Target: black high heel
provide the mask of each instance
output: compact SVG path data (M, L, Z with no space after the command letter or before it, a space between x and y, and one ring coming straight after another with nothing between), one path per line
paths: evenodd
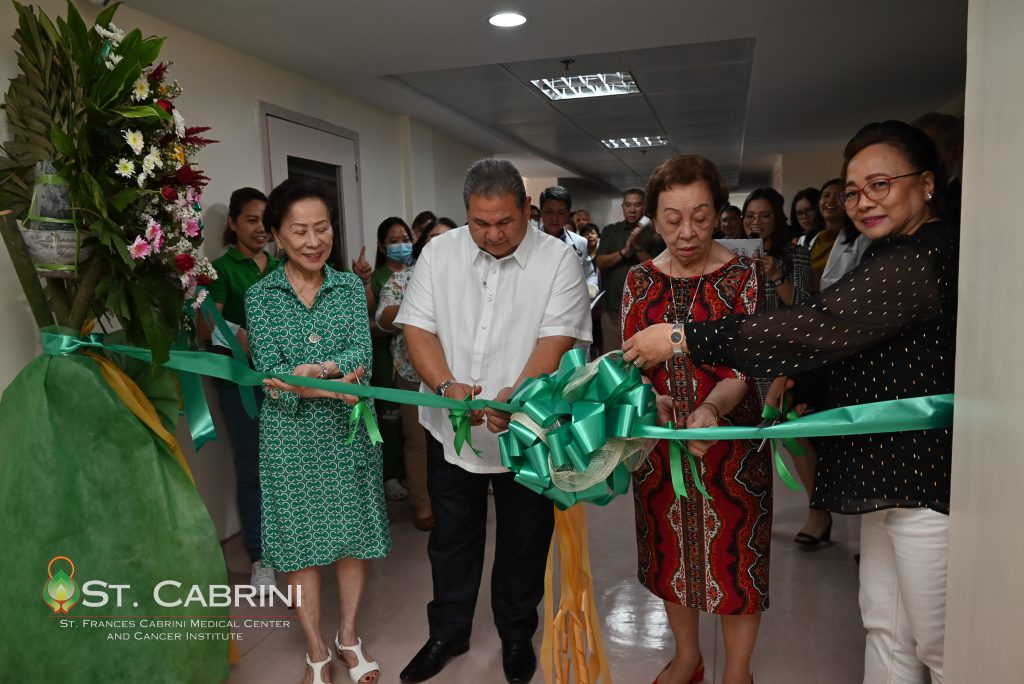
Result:
M821 544L831 542L831 535L833 520L830 512L828 516L829 521L827 526L820 537L815 537L809 534L802 532L798 533L794 539L795 542L804 546L811 547Z

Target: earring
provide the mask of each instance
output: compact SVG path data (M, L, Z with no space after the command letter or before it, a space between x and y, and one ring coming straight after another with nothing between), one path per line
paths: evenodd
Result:
M931 201L933 198L933 194L929 192L929 193L926 194L926 201Z

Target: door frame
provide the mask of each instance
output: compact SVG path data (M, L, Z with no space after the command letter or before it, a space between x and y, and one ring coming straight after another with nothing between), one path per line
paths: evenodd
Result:
M321 119L303 114L260 100L258 112L260 134L262 145L265 186L269 191L273 189L272 183L269 127L267 121L270 116L348 139L353 141L355 150L357 195L359 199L354 215L359 235L363 244L356 246L361 249L366 241L363 229L361 174L360 170L361 162L359 135L356 131L342 127Z

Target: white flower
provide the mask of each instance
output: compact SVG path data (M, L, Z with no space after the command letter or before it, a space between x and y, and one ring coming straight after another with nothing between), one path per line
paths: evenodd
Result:
M121 55L111 53L105 61L105 65L108 70L113 71L123 58Z
M136 130L129 129L123 132L123 135L126 141L134 152L138 155L142 152L144 145L144 138L141 132Z
M149 175L144 172L137 177L137 183L140 188L144 186Z
M121 158L116 165L116 174L125 178L133 178L135 166L133 161L123 158Z
M139 76L133 84L131 98L137 102L141 102L148 98L150 94L150 88L148 80L144 74Z
M185 138L185 120L176 108L172 113L173 121L174 119L175 132L178 138Z
M102 37L110 41L115 47L125 38L125 34L123 30L119 29L111 22L106 29L103 28L98 25L94 26L94 30Z
M148 172L151 172L153 168L162 168L163 164L159 150L156 146L151 145L149 153L146 156L143 161L144 168L148 162L149 165Z

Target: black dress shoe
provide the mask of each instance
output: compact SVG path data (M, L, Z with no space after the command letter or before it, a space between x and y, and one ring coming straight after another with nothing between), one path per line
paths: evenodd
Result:
M465 653L469 650L469 642L446 641L430 638L400 674L400 681L405 682L420 682L430 679L439 673L450 659Z
M523 684L531 681L535 672L537 661L531 640L510 640L502 640L502 658L504 673L507 681L511 684Z

